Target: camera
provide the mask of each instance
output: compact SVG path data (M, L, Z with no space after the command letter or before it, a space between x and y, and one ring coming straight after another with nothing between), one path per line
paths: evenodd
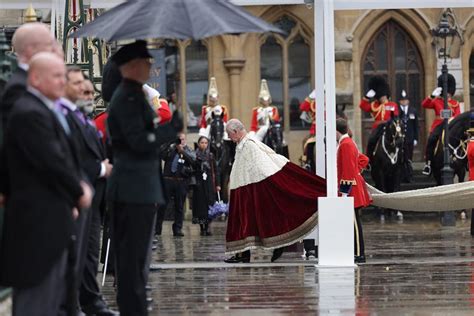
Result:
M175 140L175 144L178 145L180 145L182 141L180 140L182 139L178 138Z

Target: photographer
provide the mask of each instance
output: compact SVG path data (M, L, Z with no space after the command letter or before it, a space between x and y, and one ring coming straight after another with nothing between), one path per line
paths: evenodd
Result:
M172 227L173 231L173 236L178 237L184 236L182 231L184 212L183 207L187 192L187 188L189 180L193 174L192 164L195 159L195 154L186 144L186 137L184 133L179 133L176 141L168 145L163 149L161 158L165 161L164 172L163 170L165 193L167 202L169 202L172 197L174 197L174 222ZM159 209L157 218L156 229L155 231L157 235L161 235L162 225L167 206L165 205Z

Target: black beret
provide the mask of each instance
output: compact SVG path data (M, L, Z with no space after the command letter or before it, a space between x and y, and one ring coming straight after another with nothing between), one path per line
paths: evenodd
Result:
M124 46L117 51L111 58L118 67L134 59L147 58L152 58L152 55L148 52L147 47L147 41L139 40L135 42Z

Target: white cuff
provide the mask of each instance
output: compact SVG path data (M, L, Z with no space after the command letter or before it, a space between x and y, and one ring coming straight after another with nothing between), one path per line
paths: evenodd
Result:
M104 177L106 173L106 167L104 163L102 161L101 166L99 177L100 178Z

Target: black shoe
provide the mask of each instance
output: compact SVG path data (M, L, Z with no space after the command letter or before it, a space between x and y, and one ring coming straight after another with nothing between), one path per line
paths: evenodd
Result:
M200 236L206 236L206 232L203 230L200 231Z
M91 316L117 316L121 315L119 313L112 310L107 307L105 307L96 311L93 311L89 313L86 313L86 315Z
M366 263L366 259L365 255L360 255L362 256L355 256L354 259L355 263Z
M250 257L238 255L235 255L231 257L224 260L225 263L249 263L250 261Z
M279 259L282 255L284 251L284 247L280 247L282 248L277 248L273 250L273 254L271 258L271 262L274 262Z
M429 163L425 164L425 165L423 169L422 174L429 176L431 173L431 168L430 163Z
M209 231L205 231L204 234L204 236L212 236L212 233Z
M307 250L305 254L306 260L309 260L312 258L310 257L314 257L312 259L316 259L318 258L318 254L316 250Z
M184 237L184 233L183 235L182 231L175 231L174 233L173 231L173 236L176 237Z

